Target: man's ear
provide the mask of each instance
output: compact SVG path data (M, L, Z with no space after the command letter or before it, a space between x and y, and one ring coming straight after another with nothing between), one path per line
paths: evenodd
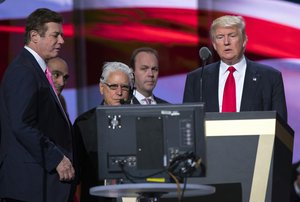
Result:
M212 44L215 51L216 49L216 45L213 41Z
M243 43L243 48L245 48L248 40L248 38L246 34L245 39Z
M104 89L104 85L101 83L99 83L99 90L101 94L102 95L103 95Z
M30 32L30 37L32 42L35 43L37 43L40 37L40 36L37 31L33 30Z

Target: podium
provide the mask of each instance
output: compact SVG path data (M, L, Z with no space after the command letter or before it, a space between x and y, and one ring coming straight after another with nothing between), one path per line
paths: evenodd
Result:
M293 144L293 130L272 111L264 112L251 112L229 113L206 113L205 128L206 133L207 159L207 168L206 177L200 178L189 178L188 183L197 183L211 185L216 188L216 192L212 195L184 199L187 202L199 202L203 201L208 202L224 201L237 202L278 202L289 201L289 193L291 172ZM174 200L162 200L165 201L176 201Z

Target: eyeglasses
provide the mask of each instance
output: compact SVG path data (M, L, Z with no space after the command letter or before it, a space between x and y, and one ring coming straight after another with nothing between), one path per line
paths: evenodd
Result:
M124 91L129 91L130 87L129 85L117 84L111 84L104 82L105 85L108 86L110 90L117 90L120 86L121 88L121 90Z

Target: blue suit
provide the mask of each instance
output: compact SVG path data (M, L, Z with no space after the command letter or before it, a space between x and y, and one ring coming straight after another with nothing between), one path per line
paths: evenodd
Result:
M70 195L72 184L60 181L56 168L65 154L72 162L73 154L73 141L71 124L69 120L64 114L56 96L41 68L31 53L24 48L22 51L10 65L6 71L2 80L0 95L1 132L0 159L0 198L10 198L18 200L36 202L46 201L51 202L67 202Z
M283 82L281 72L268 66L254 62L250 60L246 59L247 65L242 96L240 111L269 111L276 110L283 120L287 121L287 112L285 96ZM219 80L219 73L220 61L209 65L205 66L203 74L203 102L205 102L206 110L208 112L219 112L218 90ZM199 68L187 74L183 99L183 102L200 102L200 82L201 68Z

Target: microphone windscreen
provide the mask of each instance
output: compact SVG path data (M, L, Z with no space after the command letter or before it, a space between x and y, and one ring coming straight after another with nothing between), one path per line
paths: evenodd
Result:
M199 51L199 55L202 60L207 60L211 55L212 57L211 51L206 47L201 47Z
M123 99L120 99L120 104L122 104L120 105L127 104L127 100Z

